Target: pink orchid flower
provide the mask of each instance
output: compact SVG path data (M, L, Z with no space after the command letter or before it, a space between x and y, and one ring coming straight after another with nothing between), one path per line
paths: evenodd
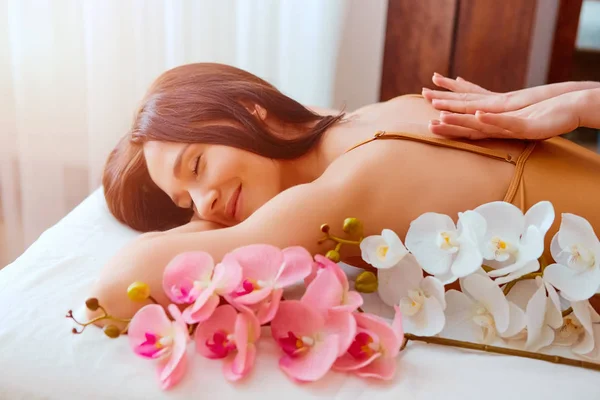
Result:
M331 368L337 358L346 352L356 333L356 324L352 314L344 312L332 313L327 320L323 314L300 301L291 300L282 302L276 315L271 324L272 336L278 343L285 354L279 361L280 368L290 377L299 381L315 381L324 376Z
M330 311L341 311L352 312L357 310L363 303L363 298L358 292L349 290L349 283L346 275L339 265L321 255L316 255L315 260L319 267L315 277L308 285L302 301L310 307L325 312Z
M363 313L353 313L357 324L357 330L353 341L345 354L336 361L333 368L340 371L354 371L358 376L378 378L388 381L394 377L396 366L396 359L404 338L399 308L395 307L396 313L391 326L383 319L374 315Z
M243 312L238 314L234 307L230 305L222 305L217 308L209 319L205 321L197 327L195 337L197 351L205 357L214 359L227 358L223 366L223 373L228 381L236 381L242 378L250 371L254 364L256 353L255 342L260 338L260 325L255 315L250 312ZM235 351L235 357L227 357Z
M270 245L257 244L238 248L224 257L223 262L238 262L243 272L241 282L235 291L225 298L238 308L247 308L255 312L261 324L269 322L273 319L278 309L284 288L303 280L312 270L312 258L309 252L302 247L290 247L283 250Z
M163 277L163 289L171 301L178 304L192 304L183 311L183 320L189 324L201 322L209 318L220 302L219 295L226 295L233 291L239 284L241 280L241 268L235 259L224 260L215 267L212 257L207 252L187 252L177 256L166 266Z
M134 352L140 356L146 358L159 360L157 371L162 389L168 389L180 381L184 374L187 366L186 347L189 339L188 328L178 308L172 304L167 308L175 321L170 321L161 305L152 304L144 307L137 312L130 322L128 330L129 343Z

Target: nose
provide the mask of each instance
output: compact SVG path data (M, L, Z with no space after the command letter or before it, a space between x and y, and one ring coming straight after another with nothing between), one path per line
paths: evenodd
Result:
M190 191L190 195L194 204L194 206L198 215L201 219L210 220L214 220L218 211L217 207L218 199L218 192L215 190L202 191L204 192L196 191Z

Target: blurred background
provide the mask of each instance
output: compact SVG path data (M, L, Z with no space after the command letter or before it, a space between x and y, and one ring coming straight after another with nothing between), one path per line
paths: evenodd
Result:
M104 160L119 138L127 132L135 108L151 82L166 69L192 62L221 62L243 68L271 82L281 90L305 105L352 109L407 93L420 93L422 86L430 87L433 72L462 77L495 91L507 91L548 83L571 80L600 80L600 0L123 0L0 0L0 187L0 268L13 260L45 230L57 222L99 186ZM579 130L565 136L594 150L599 146L596 132Z

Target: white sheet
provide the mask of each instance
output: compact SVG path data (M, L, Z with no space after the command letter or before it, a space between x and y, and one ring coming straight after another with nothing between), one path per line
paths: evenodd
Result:
M0 271L0 399L97 399L108 398L143 399L226 399L238 397L245 400L260 399L393 399L560 399L600 399L600 373L592 371L531 360L472 352L438 346L412 343L398 360L397 380L389 383L369 381L347 374L331 372L321 381L313 384L297 384L290 381L277 367L278 352L272 341L260 341L255 372L241 384L229 384L221 375L220 362L195 356L187 375L181 383L169 392L162 392L158 387L152 363L135 356L129 349L126 339L110 340L93 327L81 335L71 335L72 323L64 317L66 310L81 306L97 272L108 258L137 233L118 224L109 214L101 192L97 191L55 226L48 230L15 262Z

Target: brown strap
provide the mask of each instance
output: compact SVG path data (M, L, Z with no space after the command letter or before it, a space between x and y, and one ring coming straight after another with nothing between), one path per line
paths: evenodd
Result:
M486 156L492 158L506 161L513 164L517 164L517 162L511 154L478 146L446 139L420 136L408 133L398 132L389 133L385 131L378 131L373 137L361 142L347 150L346 153L351 151L358 147L378 139L401 139L424 143L447 148L452 148Z
M523 174L526 161L533 151L536 145L536 142L530 142L525 149L520 155L517 160L514 174L508 189L505 196L504 201L512 203L519 187L521 187L521 194L520 198L521 202L520 206L523 212L525 207L525 188L523 182Z

